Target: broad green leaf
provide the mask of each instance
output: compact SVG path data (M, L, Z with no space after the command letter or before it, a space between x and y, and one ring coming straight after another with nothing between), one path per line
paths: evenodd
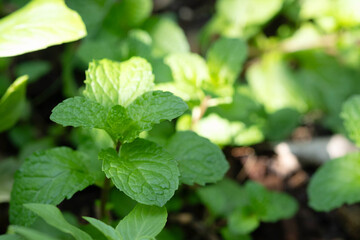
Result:
M143 94L130 104L126 109L119 105L112 107L107 116L107 121L108 127L106 129L113 138L122 142L130 142L137 138L141 132L151 130L153 125L165 120L171 120L181 115L185 111L187 110L187 104L170 92L152 91Z
M55 122L64 126L82 127L95 128L105 128L106 119L107 113L107 109L98 103L94 101L88 99L84 97L78 97L69 98L65 100L59 104L52 110L52 114L50 115L50 119Z
M153 0L139 0L135 1L131 0L123 0L119 2L115 2L111 8L105 21L105 26L111 28L115 33L119 33L119 29L130 29L138 26L144 22L151 14L153 6Z
M360 146L360 131L359 127L360 123L360 95L355 95L346 101L343 105L341 115L342 120L343 118L345 128L346 128L348 134L355 143L359 146Z
M230 214L228 218L228 225L229 229L232 233L244 235L242 234L248 234L255 230L260 224L260 221L257 215L255 215L250 208L250 212L247 208L241 207L237 209Z
M15 180L11 194L10 211L10 222L17 225L30 226L35 220L37 216L22 206L26 203L43 203L58 204L66 198L71 198L74 193L81 190L94 183L101 175L100 169L93 169L92 162L90 158L84 153L75 151L66 147L60 147L44 151L40 151L35 153L26 159L24 163L15 175Z
M290 196L284 193L277 192L268 190L264 187L258 183L252 181L248 181L245 185L245 189L247 194L248 203L242 206L244 208L250 208L253 213L258 216L261 221L270 222L274 222L283 219L289 218L293 216L296 212L298 208L297 202Z
M66 6L64 0L32 0L31 2L22 8L0 20L0 57L12 56L22 54L27 52L39 50L54 45L77 40L86 36L86 31L85 26L80 17L77 13Z
M235 81L238 77L241 71L242 67L247 55L247 48L246 44L243 40L234 38L219 38L210 48L207 53L207 65L209 69L211 79L209 89L211 91L218 93L219 89L227 87L232 89Z
M125 108L120 105L116 105L109 110L107 117L107 126L105 129L114 140L115 141L119 141L123 143L130 142L137 138L142 131L149 130L151 129L151 124L148 123L138 122L131 118L131 117Z
M12 225L14 226L9 226L9 230L10 232L14 232L24 237L28 240L56 240L56 238L50 237L50 236L33 229L19 226Z
M151 55L151 50L152 40L150 36L146 31L138 29L134 29L134 30L129 31L126 41L128 49L127 49L129 57L138 56L148 59L149 59L150 63ZM156 66L152 65L154 71ZM155 78L157 81L156 77Z
M153 51L154 55L159 56L163 56L170 53L182 53L190 51L190 47L184 32L174 21L169 18L165 17L152 17L144 23L144 29L148 32L153 40L153 45L154 49Z
M326 113L325 124L338 132L343 131L342 126L342 122L340 115L342 105L352 94L359 94L358 73L354 72L351 68L335 57L330 56L317 50L313 50L311 51L301 51L294 54L295 58L295 61L300 62L300 68L296 71L298 87L303 89L302 97L307 101L310 108L316 110L320 109Z
M103 161L103 170L108 178L111 178L116 187L122 191L127 195L140 203L151 205L163 206L173 195L179 184L179 172L176 161L164 149L152 142L142 139L136 139L135 141L122 145L118 155L114 149L103 150L99 154L99 159Z
M282 108L293 108L301 113L308 110L308 106L304 98L302 89L300 88L300 84L295 77L290 68L282 58L282 56L278 53L270 53L263 56L263 58L258 62L252 65L248 70L246 76L250 86L255 96L265 107L267 111L271 113Z
M216 5L217 13L223 17L229 22L240 27L243 27L251 25L260 25L265 23L269 20L280 10L282 6L283 0L274 0L270 1L264 0L219 0Z
M7 90L0 100L0 132L4 131L12 127L17 121L22 114L25 102L25 98L26 86L28 78L27 76L22 76L17 79Z
M170 66L174 80L177 84L185 86L190 89L193 88L199 88L202 86L203 82L209 79L209 72L205 60L200 56L194 53L177 53L169 55L165 59L165 63Z
M26 203L28 204L24 204L25 207L33 212L39 216L43 219L50 225L66 233L68 233L73 236L76 240L92 240L92 239L89 235L78 228L74 226L67 222L58 208L52 205L48 204L30 203Z
M265 215L260 216L260 220L266 222L275 222L282 219L288 219L294 216L298 210L298 204L294 198L287 194L279 192L271 191L269 193L269 205L267 206L267 210Z
M134 101L128 106L127 110L133 119L140 122L147 122L152 124L156 124L162 121L167 120L171 120L179 116L185 112L188 108L187 104L180 98L175 96L171 92L156 91L152 91L143 94Z
M123 240L123 239L119 232L117 231L112 227L108 225L101 221L94 218L88 217L82 217L86 220L97 229L106 236L108 240Z
M180 173L180 181L189 185L198 184L203 185L207 183L213 183L221 180L229 168L229 165L225 158L225 157L220 148L212 143L208 139L198 136L196 133L189 131L177 132L169 141L167 148L174 157L178 161Z
M137 204L133 210L122 220L120 222L116 228L121 234L124 240L137 240L154 239L161 231L164 227L166 223L167 219L167 212L165 207L150 206L139 204Z
M134 57L129 60L122 62L115 62L105 59L91 62L89 68L86 72L86 78L85 82L86 86L84 93L85 97L97 102L106 107L111 107L115 105L119 105L126 107L138 97L144 93L153 89L154 85L154 78L151 66L146 60L138 57Z
M353 153L330 161L326 163L318 169L311 179L308 189L308 193L310 202L309 205L314 209L318 211L329 211L344 204L352 204L360 201L359 188L360 190L360 153Z
M230 231L229 227L228 226L226 227L221 229L221 233L224 240L252 240L251 235L247 234L244 235L240 234L236 234Z
M269 140L276 141L280 141L286 139L301 122L301 116L299 112L291 108L283 108L269 115L266 125L266 136Z
M7 234L5 235L0 235L0 240L24 240L24 238L18 235L14 234Z
M198 189L197 192L201 200L210 211L216 216L226 216L232 213L238 206L242 205L246 197L246 193L242 187L241 188L239 184L232 180L226 178L221 181L213 185L203 187Z

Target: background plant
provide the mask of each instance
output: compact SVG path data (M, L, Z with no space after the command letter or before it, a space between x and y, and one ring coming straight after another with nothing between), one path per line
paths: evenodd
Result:
M357 81L359 75L358 24L357 2L351 1L322 1L315 5L310 1L279 0L273 1L217 0L214 6L199 1L171 3L166 8L153 1L130 1L92 0L87 2L72 0L65 3L80 14L86 26L88 35L81 41L17 57L0 58L0 92L3 96L0 107L3 131L0 141L1 156L0 169L0 201L9 201L13 173L26 158L35 159L33 152L39 150L37 157L49 154L44 150L59 146L70 146L58 151L83 159L93 167L78 169L89 169L93 178L84 184L104 185L104 175L96 158L100 149L117 148L113 140L124 138L136 138L141 130L140 138L155 142L177 159L183 156L186 161L179 161L180 182L191 185L215 181L214 174L207 179L197 178L197 171L190 171L197 156L213 150L219 158L221 154L215 146L199 136L205 137L222 147L231 165L228 177L242 183L248 178L264 183L272 188L285 190L298 198L300 213L289 221L300 221L303 211L318 217L315 212L308 210L299 189L288 184L299 172L276 176L284 184L273 186L248 172L252 157L259 161L266 156L266 175L274 175L272 164L274 156L272 147L279 141L296 139L299 130L307 129L313 138L336 133L348 134L354 139L355 127L345 127L356 124L356 114L349 114L350 104L342 105L348 98L359 92ZM166 121L153 125L133 121L133 128L124 132L114 124L100 124L112 137L102 130L88 128L100 122L85 121L88 127L71 129L51 124L48 119L54 106L67 97L74 100L66 100L54 113L67 104L85 101L82 95L84 74L90 61L94 63L106 58L119 63L128 60L139 55L150 64L155 77L155 89L169 91L185 100L190 109L176 121ZM204 239L221 234L226 239L239 238L239 232L230 227L230 215L215 215L209 206L210 217L206 216L207 210L203 209L204 198L191 194L194 187L181 186L166 206L169 213L170 225L159 235L158 239L187 238L194 231L201 235L201 229L206 228ZM310 205L317 210L330 210L358 200L353 193L357 190L355 165L358 157L355 153L324 165L311 182L309 189ZM102 209L103 214L89 210L88 214L76 213L76 216L107 216L101 219L115 226L137 203L115 188L110 187L107 204L101 204L101 194L81 209ZM89 225L79 224L75 218L64 211L64 216L71 224L100 239L105 237ZM25 0L0 1L0 14L4 16L25 4ZM51 227L47 233L39 226L48 226L38 219L31 228L60 240L67 236ZM176 218L189 211L194 218L190 224L178 229ZM41 1L36 3L59 7L67 13L62 1ZM131 105L114 110L131 116L124 121L135 118L134 111L126 109ZM246 218L241 221L263 222L262 214L256 213L256 217ZM73 196L73 203L81 195L99 188L91 187ZM199 46L192 34L202 26ZM250 234L256 239L267 224L261 222L260 229ZM311 175L315 167L304 166L304 174ZM110 106L96 105L105 116ZM62 41L49 44L48 39L41 48L68 41L57 36ZM76 31L73 41L83 36L84 31ZM113 222L107 217L109 211L117 216ZM309 238L306 231L299 231L302 238ZM102 153L105 157L113 156L110 150ZM303 229L309 225L299 223L298 228ZM189 230L189 226L200 226L197 230ZM178 142L184 142L182 149L178 149ZM27 97L31 101L25 99L25 85L27 85ZM11 233L23 231L14 227ZM59 209L66 209L66 200ZM37 16L49 16L35 11ZM195 132L176 132L190 129ZM77 119L73 124L85 123ZM20 77L11 87L12 80ZM28 81L21 77L27 73ZM37 214L23 208L33 216ZM20 46L36 46L29 43ZM321 226L312 231L321 231ZM119 203L127 207L118 208ZM332 216L333 212L321 216ZM246 239L251 235L241 235ZM341 207L338 213L347 208ZM273 233L274 238L281 238Z

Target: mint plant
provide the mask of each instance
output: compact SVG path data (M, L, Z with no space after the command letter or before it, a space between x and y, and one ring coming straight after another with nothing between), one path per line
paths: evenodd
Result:
M201 200L207 207L210 212L210 221L219 217L227 219L228 223L226 227L220 230L225 240L226 239L251 239L249 234L257 228L260 224L260 222L274 222L292 217L298 211L298 205L295 199L289 195L268 190L258 183L251 181L247 181L244 186L240 186L235 182L229 179L225 179L214 185L205 187L198 190L197 192Z
M165 225L167 218L167 212L165 207L148 206L139 204L134 207L134 208L128 215L117 224L116 228L114 228L97 219L89 217L82 217L103 234L108 240L122 240L145 239L155 239L156 235L158 235ZM55 206L47 204L40 204L30 203L23 205L28 209L40 217L51 226L63 232L71 235L75 240L92 240L94 238L84 231L66 221L60 211ZM13 225L9 227L9 234L0 236L0 240L9 239L20 239L16 236L21 236L27 239L32 240L36 239L41 240L54 240L58 239L38 231L27 227Z
M318 211L329 211L345 204L352 204L360 201L360 198L358 192L360 188L360 179L359 174L360 160L360 156L359 152L355 152L346 155L342 157L331 160L319 168L311 179L308 189L309 199L309 203L311 207ZM360 144L360 134L358 126L360 122L360 113L359 109L360 105L360 95L354 95L343 104L341 115L346 130L349 136L359 148Z
M68 147L60 147L38 152L27 158L16 175L10 202L10 220L12 224L29 227L39 215L51 225L71 234L77 239L92 239L87 237L75 237L72 227L55 223L50 219L59 214L53 206L39 205L43 203L56 205L90 185L101 182L103 190L100 209L101 218L105 218L107 195L112 183L121 191L140 204L117 227L118 232L95 219L85 218L110 239L134 239L133 236L152 238L160 232L164 225L164 220L158 220L156 216L160 214L162 219L166 218L166 210L163 206L174 194L180 183L202 185L219 181L228 169L228 164L219 148L208 140L192 132L177 132L164 147L145 139L139 138L140 133L151 130L155 124L178 117L188 109L187 104L180 98L169 92L154 90L154 78L150 64L144 58L134 57L127 61L116 62L105 59L91 62L86 73L85 88L83 95L66 99L53 109L50 119L64 126L82 127L89 130L97 129L98 133L106 134L112 143L112 148L99 148L98 157L94 156L94 151L74 150ZM157 224L157 230L140 234L141 228L127 234L139 221L145 221L146 229L151 229L151 224ZM24 228L13 227L14 231L24 235ZM28 203L38 203L33 209ZM98 149L97 144L93 143L93 148Z

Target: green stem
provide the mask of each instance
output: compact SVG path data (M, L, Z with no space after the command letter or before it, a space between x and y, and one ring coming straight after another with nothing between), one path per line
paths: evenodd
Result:
M210 96L206 96L201 102L199 107L198 108L194 108L192 112L192 117L191 130L193 130L196 125L201 119L203 117L209 106L209 102L211 99L211 97Z

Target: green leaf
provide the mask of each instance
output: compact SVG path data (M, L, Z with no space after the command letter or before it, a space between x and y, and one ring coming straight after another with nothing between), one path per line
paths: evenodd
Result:
M251 235L246 234L244 235L240 234L236 234L230 231L229 227L228 226L226 227L221 229L221 234L224 239L225 240L252 240Z
M115 105L119 105L126 107L138 97L144 93L152 90L154 86L154 78L151 66L146 60L138 57L134 57L129 60L120 63L105 59L91 62L89 68L86 72L86 81L85 79L86 88L84 92L85 97L97 102L106 107L111 107Z
M29 4L6 17L0 20L0 57L14 56L28 52L43 49L52 45L60 44L65 42L74 41L86 36L86 31L85 26L80 17L77 13L66 6L64 0L32 0Z
M293 131L301 122L301 114L297 111L291 108L282 108L269 115L266 125L266 135L269 140L276 141L280 141L285 139L290 136Z
M353 153L330 161L326 163L318 169L311 179L308 189L309 201L310 199L309 205L314 209L318 211L329 211L344 204L352 204L360 201L359 188L360 190L360 153Z
M242 206L244 208L250 208L254 215L255 213L261 221L269 222L273 222L277 221L281 219L286 219L291 217L295 214L298 209L298 205L296 201L290 196L284 193L277 192L268 190L264 187L258 183L252 181L248 181L245 185L245 189L247 194L248 203Z
M152 17L144 23L144 29L148 32L153 40L153 44L154 50L153 52L155 56L163 56L170 53L182 53L190 51L190 47L184 32L173 20L167 17Z
M110 149L104 150L99 153L99 159L103 161L103 170L108 178L111 178L117 188L133 199L144 204L162 206L172 197L179 184L179 172L176 161L164 149L152 142L142 139L136 139L135 141L122 145L119 156L114 149Z
M267 111L271 113L282 108L292 108L302 113L308 110L308 105L305 100L302 88L300 86L301 82L296 79L290 68L279 53L270 53L265 55L264 55L260 62L253 64L248 70L246 76L250 86L259 102L263 103Z
M117 2L112 6L105 21L105 26L110 27L115 33L119 33L119 29L130 29L138 26L144 22L151 14L153 6L153 0L139 0L135 1L131 0L122 0L124 1Z
M241 71L242 67L247 55L247 48L246 44L243 40L239 39L231 38L219 38L210 48L207 53L207 65L209 69L211 78L210 87L209 85L210 90L216 93L219 93L219 88L223 88L227 87L232 88L235 81L238 77Z
M142 94L126 108L119 105L112 107L107 116L107 123L108 127L106 129L113 138L122 142L130 142L137 138L141 132L151 130L153 125L165 120L171 120L181 115L185 111L187 110L187 104L169 92L153 91Z
M126 109L120 105L116 105L109 110L107 117L107 126L105 129L114 140L122 142L122 143L131 142L136 138L137 138L142 131L151 129L151 124L147 123L138 122L131 118L128 113Z
M24 240L24 238L18 235L12 234L7 234L5 235L0 235L0 240Z
M14 232L24 237L28 240L56 240L56 238L50 237L50 236L33 229L19 226L9 226L9 230L10 232Z
M165 58L165 63L170 66L175 83L183 84L195 87L199 87L202 85L203 81L209 79L209 74L207 66L205 61L202 57L197 54L193 53L178 53L174 54L171 54Z
M360 131L359 127L360 123L360 95L355 95L346 101L343 105L341 115L342 120L343 118L345 129L346 127L347 132L350 137L357 145L358 146L360 146Z
M256 229L260 224L260 221L258 217L250 210L246 208L242 207L239 207L241 208L237 209L229 215L228 220L228 225L229 229L232 233L241 235L250 233Z
M123 240L122 235L121 237L120 233L110 226L101 221L94 218L88 217L82 217L86 220L97 229L106 236L108 240Z
M29 226L35 221L36 216L28 210L23 207L23 203L45 203L58 204L66 198L71 198L74 193L81 190L94 183L101 175L100 169L93 170L92 163L88 156L84 153L75 151L66 147L60 147L44 151L40 151L35 153L26 159L24 163L15 175L15 180L11 194L10 211L10 223L18 225Z
M52 110L52 114L50 115L50 119L55 122L64 126L82 127L95 128L105 128L106 119L107 113L107 109L98 103L94 101L88 99L84 97L78 97L69 98L65 100L59 104Z
M242 205L246 198L246 194L245 189L241 187L234 181L226 178L221 181L215 184L216 185L206 186L198 189L197 192L201 200L212 213L216 216L226 216L232 213L238 206Z
M282 6L283 0L275 0L271 1L263 0L221 0L217 2L216 8L219 15L224 16L227 20L236 25L253 25L264 24L269 20L280 10Z
M149 206L137 204L133 210L122 220L120 222L116 228L121 234L125 240L154 239L161 231L164 227L166 223L167 219L167 212L165 207Z
M143 122L153 124L157 124L165 120L171 120L183 114L188 108L187 104L180 98L175 96L171 92L155 91L145 93L139 97L133 102L128 106L127 110L134 120L139 122Z
M173 154L178 162L180 171L180 181L191 186L196 183L202 185L209 183L213 183L221 180L229 168L229 165L225 158L225 157L220 148L212 143L207 139L199 136L195 133L190 131L184 132L177 132L170 140L167 147L169 152Z
M24 108L25 100L26 85L28 78L27 76L22 76L17 79L7 90L0 100L0 133L12 127L18 120L22 113Z
M58 208L54 206L49 204L29 203L28 204L24 204L25 207L33 212L39 216L43 219L50 225L66 233L68 233L73 236L76 240L92 240L92 239L89 235L78 228L68 223L64 218L62 214Z

